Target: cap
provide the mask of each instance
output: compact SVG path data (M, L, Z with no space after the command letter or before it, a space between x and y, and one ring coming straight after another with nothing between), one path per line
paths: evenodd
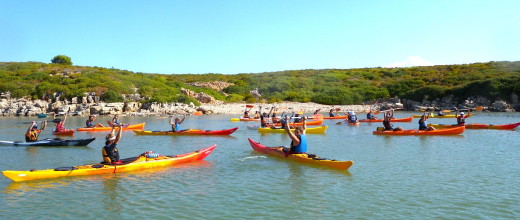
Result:
M461 112L460 115L464 115L464 112Z

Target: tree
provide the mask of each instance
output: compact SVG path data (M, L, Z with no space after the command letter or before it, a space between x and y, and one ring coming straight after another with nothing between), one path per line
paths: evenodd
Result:
M70 57L63 55L58 55L54 57L51 61L53 63L67 65L71 65L73 64Z

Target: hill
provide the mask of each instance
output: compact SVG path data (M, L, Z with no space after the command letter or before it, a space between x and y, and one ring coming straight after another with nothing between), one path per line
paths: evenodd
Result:
M492 101L499 100L511 100L512 94L520 94L520 61L515 62L494 62L457 65L448 65L402 68L325 69L319 70L296 70L250 74L227 75L223 74L182 74L172 75L137 73L124 70L32 62L0 62L0 93L10 92L12 97L28 96L34 99L52 98L54 93L61 94L63 98L82 97L86 93L95 93L107 102L123 100L121 93L128 97L133 94L143 98L140 102L166 102L197 103L194 99L181 92L182 87L198 92L203 92L225 102L252 102L259 101L249 92L257 88L263 99L272 102L286 101L305 102L311 101L322 104L359 104L382 98L390 98L397 97L417 101L440 99L449 96L459 103L470 97L483 97ZM225 94L216 90L188 85L188 83L212 81L228 82L235 84L224 89Z

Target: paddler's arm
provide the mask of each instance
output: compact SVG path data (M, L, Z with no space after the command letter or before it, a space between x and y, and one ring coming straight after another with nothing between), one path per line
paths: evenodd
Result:
M183 118L180 122L179 120L179 124L183 123L186 117L186 114L185 115L184 113Z
M119 128L118 133L116 137L115 143L117 144L121 138L122 136L123 125L118 125ZM115 126L114 128L113 126L112 131L114 131Z
M292 132L289 127L291 127L287 124L286 124L285 129L286 132L292 140L293 141L293 145L295 145L295 146L299 144L300 142L300 140L296 137L297 136L293 133ZM287 123L288 118L287 118L281 123Z
M27 129L26 134L29 134L30 133L32 128L33 128L36 123L37 125L37 122L33 121L29 128Z
M303 134L306 134L306 122L307 116L303 116L302 119L303 126L302 124L303 130Z
M47 121L43 121L42 125L43 123L42 129L40 129L40 132L44 131L47 125Z

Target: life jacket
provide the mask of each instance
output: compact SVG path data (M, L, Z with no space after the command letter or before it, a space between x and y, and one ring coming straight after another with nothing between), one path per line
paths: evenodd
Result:
M307 150L307 146L306 135L302 134L298 137L300 141L298 145L294 146L293 145L292 141L291 143L291 153L305 153Z
M177 132L181 131L181 127L179 123L176 123L174 124L175 128L174 126L175 130L173 131Z
M349 122L351 123L355 123L357 121L357 117L354 115L349 115Z
M34 131L31 131L25 135L26 142L34 142L38 140L39 132L38 130Z
M86 127L94 127L93 123L91 122L93 121L87 120L86 123Z
M384 129L385 130L393 130L393 127L389 120L388 121L386 120L383 121Z
M114 143L110 145L108 145L102 148L103 163L104 162L108 164L111 164L116 161L119 160L118 155L118 151L115 145L117 145ZM111 153L107 152L107 147L112 147L113 144L114 150L113 149L114 155L111 155Z
M425 120L421 122L421 120L419 120L419 130L426 130L427 129L427 125L426 120Z
M366 115L367 119L372 119L372 113L367 113L367 117Z
M465 124L465 117L463 116L458 116L457 119L458 124L461 125Z

